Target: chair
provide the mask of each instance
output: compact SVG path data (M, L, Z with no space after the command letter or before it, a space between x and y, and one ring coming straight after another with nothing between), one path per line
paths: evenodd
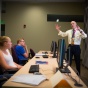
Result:
M11 47L11 49L13 60L14 62L21 65L25 65L28 60L27 59L23 59L19 60L16 54L16 53L15 49L17 45L15 45Z
M7 78L4 78L3 75L3 71L1 65L0 67L0 83L7 80Z
M3 84L7 81L7 78L3 76L3 72L1 66L0 67L0 88L1 88Z
M15 50L16 45L15 45L11 47L11 49L13 60L15 63L19 64L19 60L18 60Z
M34 50L30 48L30 53L32 59L35 55L35 54Z

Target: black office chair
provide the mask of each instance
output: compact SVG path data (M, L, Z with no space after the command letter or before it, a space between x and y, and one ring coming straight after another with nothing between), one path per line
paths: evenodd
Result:
M11 50L14 63L15 61L17 64L24 65L25 65L28 60L27 59L23 59L19 60L16 54L16 53L15 49L17 45L15 45L11 47Z
M7 81L7 78L3 76L3 71L1 65L0 67L0 88L1 88L2 84L6 81Z
M15 63L19 64L19 60L18 60L15 50L16 45L15 45L11 47L11 49L13 60Z
M7 80L7 78L2 76L1 74L0 76L0 88L2 88L2 86Z
M30 58L32 58L36 55L35 54L34 50L30 48Z

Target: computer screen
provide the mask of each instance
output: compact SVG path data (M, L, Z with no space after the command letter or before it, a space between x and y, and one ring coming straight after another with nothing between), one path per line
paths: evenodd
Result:
M59 39L58 42L58 46L57 50L58 54L59 54L57 58L58 60L58 62L59 68L63 68L63 60L65 59L65 55L66 47L65 39Z
M70 70L66 67L64 67L64 63L63 63L65 59L66 50L66 46L65 39L59 39L58 42L57 55L57 59L58 67L60 67L55 69L58 70L59 70L63 73L70 73Z
M53 49L54 41L52 41L50 48L51 53L53 53Z
M57 56L57 52L56 54L57 49L57 45L56 41L54 41L53 46L53 58L56 58Z
M54 55L51 57L56 58L57 57L56 53L57 49L57 45L56 41L52 41L51 46L51 53Z

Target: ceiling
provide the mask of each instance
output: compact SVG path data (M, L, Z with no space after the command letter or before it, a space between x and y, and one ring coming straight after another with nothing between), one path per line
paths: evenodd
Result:
M15 1L28 2L85 2L85 0L2 0L5 1Z

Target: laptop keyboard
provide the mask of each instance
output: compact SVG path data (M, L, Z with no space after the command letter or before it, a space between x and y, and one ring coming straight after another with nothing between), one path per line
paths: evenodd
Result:
M39 72L39 65L31 65L29 71L29 73Z

